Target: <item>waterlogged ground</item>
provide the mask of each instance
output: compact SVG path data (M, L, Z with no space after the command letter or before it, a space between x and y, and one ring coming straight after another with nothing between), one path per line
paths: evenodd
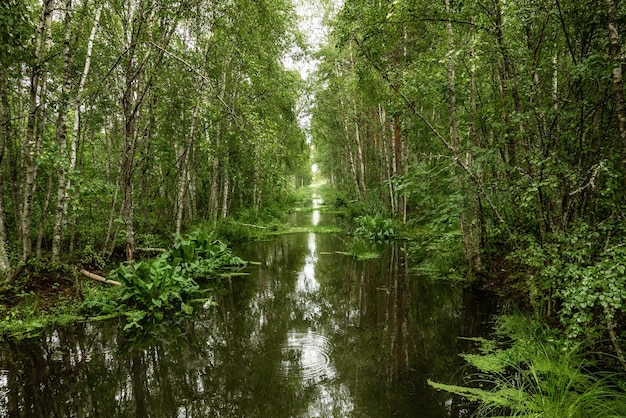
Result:
M427 378L448 383L462 377L462 361L457 354L467 349L467 342L457 337L484 335L492 307L480 296L442 282L433 282L410 273L403 244L390 245L380 259L361 262L336 251L346 251L346 238L340 235L305 232L280 236L267 241L250 244L238 250L240 257L261 263L249 268L250 277L234 278L228 284L229 291L220 297L218 306L205 306L195 318L153 330L151 340L129 341L118 321L78 325L54 330L33 340L2 342L0 349L0 416L46 417L50 416L161 417L457 417L469 415L469 408L462 400L429 388ZM312 211L294 213L289 221L302 225L331 223L331 216Z

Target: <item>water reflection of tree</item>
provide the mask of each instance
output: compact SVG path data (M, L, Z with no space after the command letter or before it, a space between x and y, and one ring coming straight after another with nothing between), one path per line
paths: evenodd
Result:
M451 289L448 283L434 283L410 273L405 250L401 244L392 246L382 259L362 263L333 256L318 267L318 276L323 285L324 297L332 300L335 307L350 303L347 309L334 311L343 313L341 317L335 316L328 325L330 329L337 323L345 332L332 339L335 349L334 356L339 372L348 383L352 394L356 399L356 415L379 416L414 416L417 410L424 416L451 416L450 396L430 389L426 382L429 377L449 382L460 366L457 339L463 326L464 307L462 289ZM336 271L342 271L342 277L335 277Z
M315 415L317 410L341 416L350 411L353 416L415 416L416 410L425 416L460 416L446 394L434 392L426 384L427 377L448 382L459 367L457 337L461 329L465 335L474 335L480 317L463 308L463 292L444 283L433 283L410 274L403 247L394 245L380 261L360 262L333 252L341 248L341 240L332 235L316 236L317 256L314 274L320 288L309 294L297 294L295 283L308 251L306 234L294 234L250 248L244 258L263 262L249 279L234 279L226 284L231 291L222 297L218 306L209 308L192 321L182 321L173 325L158 324L138 341L129 341L119 323L81 324L26 341L4 343L0 355L0 416L155 416L258 416L285 417ZM330 357L339 378L311 383L281 375L281 352L290 331L310 329L328 337L333 347ZM312 304L320 311L314 316L305 314ZM472 323L467 329L462 318L469 315Z

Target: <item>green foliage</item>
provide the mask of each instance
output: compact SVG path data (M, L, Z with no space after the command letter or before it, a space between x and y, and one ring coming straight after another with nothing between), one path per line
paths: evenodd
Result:
M105 287L99 284L86 283L83 288L82 295L83 299L80 305L79 310L81 313L91 318L98 317L102 317L115 316L120 314L120 306L118 301L121 300L123 293L123 288L115 286Z
M218 240L211 234L198 230L185 237L177 236L177 243L168 251L152 259L135 263L123 263L109 274L110 279L120 281L124 287L120 302L120 308L127 316L128 321L125 329L140 327L143 321L161 321L171 315L190 315L194 312L191 301L211 290L205 286L201 288L200 283L218 283L219 274L227 269L240 267L245 264L240 258L233 255L227 245ZM89 307L97 307L97 301L91 301Z
M91 243L84 246L79 255L80 261L82 265L90 268L94 268L98 270L102 270L107 264L107 262L100 252L96 251Z
M29 10L30 2L23 0L5 0L0 3L0 60L5 65L11 55L20 53L30 39L31 35L34 30L33 15L31 10Z
M125 289L120 302L131 312L136 311L142 311L141 320L147 315L159 321L164 319L165 314L185 313L183 309L183 303L199 291L199 286L192 278L189 271L179 266L174 266L168 262L168 254L164 254L154 259L140 262L133 265L123 264L113 271L109 277L122 283ZM133 313L130 317L126 329L137 325L138 314Z
M63 294L53 296L56 290L56 286L52 285L48 291L48 295L42 295L32 290L27 290L22 283L10 289L4 289L0 295L0 336L8 336L18 339L30 338L39 334L46 328L56 325L63 325L83 318L80 306L72 301L69 295ZM58 302L51 306L49 299L54 297L58 298ZM10 301L6 301L7 295L10 295Z
M409 247L409 254L412 259L419 263L413 268L418 272L432 278L438 279L457 280L463 280L465 276L466 264L463 254L462 239L459 229L437 235L426 230L412 235Z
M368 215L364 215L355 219L358 226L354 232L357 237L379 243L387 242L396 237L396 230L393 219L385 218L379 215L372 216Z
M620 246L608 249L600 254L597 262L585 267L572 264L566 266L563 278L567 284L559 288L557 295L562 301L562 306L559 312L560 321L567 327L569 338L575 338L580 336L588 337L605 334L608 323L619 324L620 330L624 330L623 326L626 315L626 248Z
M164 255L168 263L175 268L180 267L183 271L187 271L195 279L209 279L217 270L232 267L241 267L246 263L238 257L234 255L226 244L216 239L212 233L208 233L200 230L196 230L184 238L178 235L176 244Z
M593 374L588 370L593 364L583 356L584 347L580 345L570 346L543 324L524 316L502 316L498 322L497 334L505 342L496 344L489 341L478 341L481 354L463 354L466 361L479 371L476 379L467 386L448 385L429 381L430 386L457 394L481 404L475 416L519 416L552 418L571 417L598 417L623 416L626 412L626 393L618 383L624 376L598 373Z
M588 225L580 223L571 234L554 234L541 244L532 239L527 238L525 247L513 253L512 258L526 267L528 271L525 284L526 289L537 312L546 316L557 316L570 339L589 338L606 338L610 329L609 324L615 324L617 335L625 330L623 324L626 317L626 250L621 243L604 249L598 247L602 244L608 244L607 238L616 231L609 232L608 236L602 235L600 230L592 230Z

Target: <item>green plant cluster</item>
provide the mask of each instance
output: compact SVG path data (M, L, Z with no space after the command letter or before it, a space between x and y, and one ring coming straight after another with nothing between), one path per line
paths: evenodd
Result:
M625 332L624 325L626 318L626 248L620 244L611 245L609 239L598 230L592 230L587 224L580 224L572 234L554 234L542 244L530 239L523 249L515 252L513 258L524 265L529 272L526 276L525 285L534 309L545 317L555 317L566 331L567 337L572 340L583 338L595 338L600 341L609 337L613 338L613 345L618 355L620 333Z
M121 281L123 288L120 305L129 319L124 329L136 327L141 328L144 320L162 320L168 315L193 314L192 300L205 296L213 290L201 285L212 282L216 284L223 270L234 267L241 267L246 263L233 254L226 244L214 238L212 234L196 231L184 238L177 236L177 243L169 250L152 259L135 263L123 263L109 274L109 279Z
M450 385L429 381L430 386L459 395L480 403L476 416L516 416L549 418L576 417L617 417L626 415L626 393L622 375L596 372L599 365L590 361L584 355L586 347L581 344L570 346L545 324L520 315L502 316L498 321L496 334L500 337L499 343L478 338L472 339L479 343L479 354L463 354L466 361L478 370L477 377L466 386ZM589 371L596 368L594 374Z
M379 243L387 242L395 238L397 232L392 219L385 218L378 214L374 215L375 216L367 215L361 216L355 219L358 226L354 232L357 237Z
M559 289L558 295L563 302L559 315L561 322L567 325L569 337L574 338L580 336L587 336L591 333L606 329L608 323L617 323L622 324L626 314L626 248L617 247L609 249L601 254L600 259L594 264L584 267L569 265L564 278L570 284Z

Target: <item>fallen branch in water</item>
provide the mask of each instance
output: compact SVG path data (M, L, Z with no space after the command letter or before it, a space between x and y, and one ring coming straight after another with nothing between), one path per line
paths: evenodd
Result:
M244 223L230 221L229 223L235 224L238 225L244 226L261 229L267 229L267 227L263 226L256 225Z
M121 286L121 283L117 281L107 279L101 276L83 269L79 271L85 276L91 279L105 283L112 285L119 286Z

